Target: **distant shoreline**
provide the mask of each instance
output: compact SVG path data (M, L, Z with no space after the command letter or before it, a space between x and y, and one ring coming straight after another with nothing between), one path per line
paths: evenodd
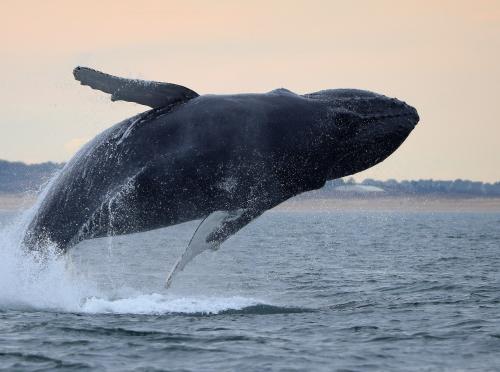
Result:
M452 197L430 196L383 196L366 198L349 196L335 197L299 197L301 196L290 199L273 209L279 211L301 212L312 211L384 211L425 212L500 212L500 197ZM31 194L0 194L0 212L11 211L28 208L33 205L36 200L36 196Z
M354 197L332 198L294 198L276 207L277 210L292 211L390 211L415 212L500 212L500 198L496 197L477 197L473 198L422 196L379 196L381 197L359 198Z

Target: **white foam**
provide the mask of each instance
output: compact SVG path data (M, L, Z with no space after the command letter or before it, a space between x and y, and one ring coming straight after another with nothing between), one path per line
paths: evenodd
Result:
M23 249L22 241L26 227L36 211L35 207L24 212L0 230L0 309L11 308L21 308L74 311L78 308L82 297L87 295L91 287L74 277L65 257L58 254L54 248L49 246L42 254L28 253Z
M216 314L226 310L240 310L250 306L259 304L259 301L251 298L237 297L178 297L165 295L154 293L155 294L141 295L136 297L113 300L108 300L100 298L90 298L81 306L81 311L85 313L106 313L129 314L158 314L179 313L192 314L196 313L211 314Z

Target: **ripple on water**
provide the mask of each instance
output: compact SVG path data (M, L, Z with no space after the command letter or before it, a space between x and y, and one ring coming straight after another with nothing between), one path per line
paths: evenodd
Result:
M89 241L74 250L75 257L72 265L57 257L47 261L45 268L14 251L0 231L0 365L7 370L215 370L402 370L496 370L500 360L497 352L500 346L499 292L498 215L440 214L381 214L353 213L309 214L276 212L264 215L225 243L218 252L208 252L196 258L167 292L162 287L165 274L188 242L197 223L114 239Z

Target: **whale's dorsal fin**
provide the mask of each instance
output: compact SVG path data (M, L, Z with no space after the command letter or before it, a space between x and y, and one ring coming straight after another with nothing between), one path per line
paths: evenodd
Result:
M133 79L122 78L104 73L85 67L76 67L73 72L75 79L79 81L83 85L111 94L111 100L116 101L120 100L142 104L153 108L167 106L176 103L184 102L199 96L197 93L185 87L175 84Z
M297 94L285 88L278 88L269 92L269 94L273 94L290 95L294 95L296 96Z

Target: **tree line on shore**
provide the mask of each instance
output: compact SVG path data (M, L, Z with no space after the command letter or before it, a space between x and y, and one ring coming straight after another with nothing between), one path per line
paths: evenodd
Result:
M493 183L489 183L459 179L453 180L435 180L431 179L411 180L406 180L398 181L394 179L390 179L385 181L370 179L366 179L357 185L353 178L347 179L339 179L327 182L324 189L330 191L338 190L340 186L353 186L358 185L375 187L384 191L385 194L398 195L446 195L484 197L500 197L500 182ZM344 187L343 190L349 189Z
M22 193L31 191L35 192L57 172L64 164L59 163L47 162L39 164L34 164L30 165L20 162L11 162L3 160L0 160L0 193Z

